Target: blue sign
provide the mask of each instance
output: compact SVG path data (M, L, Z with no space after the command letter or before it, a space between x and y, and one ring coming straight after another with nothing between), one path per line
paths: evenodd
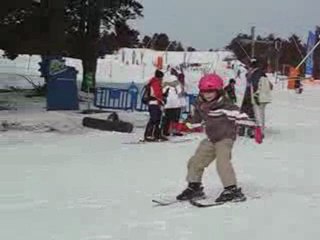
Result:
M313 53L307 58L306 63L306 69L305 74L308 76L312 76L313 74ZM307 53L309 53L311 51L315 44L316 37L314 33L313 32L309 31L309 33L307 45Z

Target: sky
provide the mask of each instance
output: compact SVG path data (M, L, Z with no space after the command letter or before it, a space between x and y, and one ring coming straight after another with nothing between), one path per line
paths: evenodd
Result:
M180 41L186 46L192 46L200 50L215 49L223 48L239 33L245 33L250 34L250 30L252 26L256 26L256 34L264 36L273 33L277 36L282 37L287 37L295 33L305 41L309 30L314 30L316 25L320 25L320 0L269 0L265 1L253 0L231 0L227 1L205 0L138 0L144 5L144 17L134 23L134 27L138 29L142 36L162 32L167 33L170 39Z

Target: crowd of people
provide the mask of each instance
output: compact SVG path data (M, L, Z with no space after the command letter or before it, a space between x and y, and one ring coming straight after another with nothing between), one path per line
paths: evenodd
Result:
M165 75L161 70L156 70L154 75L149 81L147 85L149 89L148 101L147 102L150 114L150 118L145 131L144 138L145 141L166 141L168 136L181 136L181 124L179 124L182 112L186 109L185 86L185 77L182 70L170 67ZM272 101L271 94L273 87L262 68L257 60L252 59L248 67L246 87L242 102L240 106L241 112L246 113L250 119L256 122L261 128L263 136L265 128L265 116L266 106ZM223 95L234 104L238 104L238 100L236 92L236 79L231 78L228 83L223 89ZM238 125L237 130L239 136L247 136L253 138L255 133L253 127Z
M175 68L171 68L166 75L161 70L156 70L154 75L148 83L149 99L147 103L149 108L150 118L145 131L144 138L145 141L168 141L167 137L171 135L178 136L182 136L178 126L181 114L186 107L186 103L184 87L184 75L178 72Z
M265 113L266 105L271 102L271 91L273 86L260 66L258 60L252 59L248 68L246 87L241 107L237 107L236 82L234 79L230 79L228 85L224 87L224 82L220 76L216 74L206 74L200 80L198 85L199 93L194 105L194 110L191 117L186 124L190 129L197 127L201 124L205 126L206 138L201 141L193 156L189 160L187 166L187 173L186 180L188 184L187 188L177 196L177 200L187 200L204 197L204 193L202 183L202 176L205 169L215 160L217 164L217 171L224 188L216 200L216 202L245 201L246 197L237 183L236 175L231 160L233 146L237 135L254 137L252 129L257 128L261 129L263 138L265 126ZM186 106L184 91L184 75L172 67L166 76L161 70L156 70L154 76L148 83L149 90L148 94L149 98L148 102L150 118L145 131L145 141L166 141L169 135L181 136L176 125L179 123L182 109Z

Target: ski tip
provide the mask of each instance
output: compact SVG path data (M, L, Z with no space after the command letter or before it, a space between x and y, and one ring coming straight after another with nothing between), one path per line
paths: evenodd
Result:
M153 199L152 202L153 204L154 202L155 206L167 206L177 203L181 202L181 201L174 199L176 200L167 200L169 201L161 200L157 200Z
M189 203L194 206L199 208L203 208L210 207L219 206L224 204L224 202L220 202L206 203L200 203L199 201L192 199L188 201L190 202Z

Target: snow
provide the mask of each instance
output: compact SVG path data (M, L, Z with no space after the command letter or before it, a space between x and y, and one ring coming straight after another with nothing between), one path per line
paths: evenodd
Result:
M267 127L265 142L258 146L252 139L238 138L234 148L233 161L240 186L248 197L247 202L204 209L199 209L185 203L164 207L154 207L151 200L161 198L173 198L185 188L186 165L204 134L191 134L192 141L180 143L138 144L124 144L141 138L148 117L148 113L118 112L121 119L134 123L134 132L130 134L106 132L85 128L81 125L84 115L78 111L46 111L44 98L24 98L25 92L0 93L0 106L6 105L10 110L0 111L0 239L21 240L94 240L117 239L187 240L236 239L288 239L293 240L312 239L319 234L320 212L319 156L318 145L320 111L320 85L307 85L303 94L299 95L285 89L285 81L277 82L270 76L275 85L274 102L267 107ZM141 83L149 77L154 69L152 62L162 53L146 50L144 57L145 65L122 64L121 53L99 60L98 83L128 83L132 80ZM0 58L1 88L14 87L26 88L29 84L21 75L42 81L37 72L39 57L20 56L15 62ZM210 62L226 79L234 74L233 70L227 69L221 59L231 53L204 52L192 54L187 62ZM213 163L206 171L203 181L206 193L213 200L220 192L222 188ZM192 92L201 71L189 71L187 77ZM168 54L168 64L179 64L184 57L182 53ZM238 84L239 95L243 92L244 80L243 75ZM66 59L72 64L81 70L80 60ZM130 61L133 50L125 49L126 61ZM105 119L110 112L88 115ZM81 109L86 109L86 104L81 102Z
M2 132L0 138L1 163L0 170L0 239L21 240L63 239L74 240L129 239L172 239L176 240L217 239L310 239L319 234L320 212L319 206L320 200L318 137L320 133L319 124L319 115L320 86L310 87L306 86L304 94L300 95L277 88L274 93L274 101L267 109L268 116L266 138L262 145L257 145L251 139L239 138L234 149L233 160L240 186L248 197L247 202L222 206L215 208L199 209L185 203L164 207L154 207L150 200L157 198L174 198L185 186L186 162L195 150L203 134L190 135L195 139L191 142L177 143L143 144L122 144L142 137L147 114L126 112L120 114L122 119L132 121L138 126L132 134L126 134L84 129L81 125L82 114L75 112L47 112L43 110L0 112L1 120L16 121L22 125L37 126L41 123L62 131L34 131L30 129L12 129ZM222 189L213 163L207 170L203 180L207 195L213 199ZM103 118L109 113L103 113L96 115Z

